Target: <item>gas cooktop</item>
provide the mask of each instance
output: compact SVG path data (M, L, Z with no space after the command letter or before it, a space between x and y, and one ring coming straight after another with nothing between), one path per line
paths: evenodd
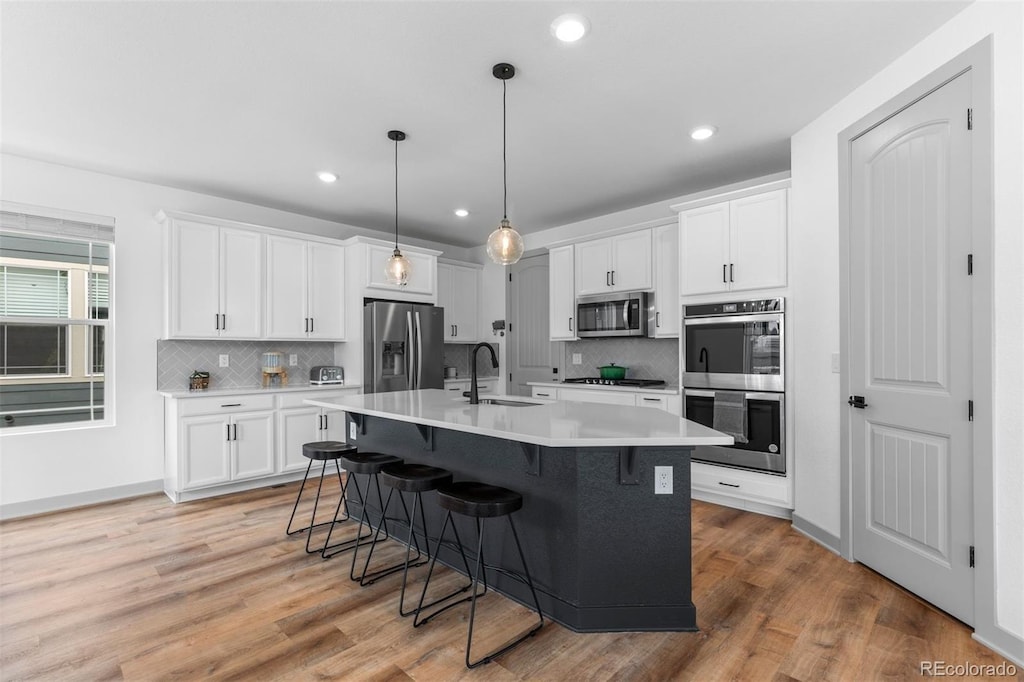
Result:
M564 379L562 383L573 384L582 384L635 387L653 387L664 386L666 382L662 380L634 379L607 379L596 377L580 378Z

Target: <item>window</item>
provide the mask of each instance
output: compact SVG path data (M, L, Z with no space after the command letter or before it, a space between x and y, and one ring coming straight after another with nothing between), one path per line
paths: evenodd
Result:
M0 214L0 428L33 427L74 422L97 422L105 419L105 383L110 365L109 327L112 320L111 289L113 225L72 219L64 215L38 215L29 211L9 211L6 201Z

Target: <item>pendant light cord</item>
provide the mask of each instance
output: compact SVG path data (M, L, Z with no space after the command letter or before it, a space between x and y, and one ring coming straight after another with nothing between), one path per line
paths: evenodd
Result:
M398 141L396 138L395 143L395 249L398 250L398 228L399 224L398 211L398 146Z
M503 90L503 219L507 221L507 134L506 111L507 106L506 102L507 98L507 80L502 80Z

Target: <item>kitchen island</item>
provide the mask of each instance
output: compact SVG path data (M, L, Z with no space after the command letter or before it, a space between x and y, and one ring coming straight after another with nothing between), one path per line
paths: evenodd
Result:
M516 513L516 522L544 614L576 631L696 630L696 611L691 599L689 455L694 445L731 444L733 438L657 409L491 396L497 403L472 405L437 388L307 400L309 404L347 412L349 441L364 451L378 451L401 456L405 461L438 466L452 471L457 480L477 480L514 489L525 497L523 509ZM488 534L484 552L488 563L515 568L514 547L506 526ZM521 583L496 572L488 575L488 585L516 600L528 604L528 589ZM431 492L423 498L431 533L438 533L443 515ZM655 495L655 467L669 475L670 492ZM443 546L438 559L451 567L460 566L456 552ZM458 518L462 539L475 538L471 519ZM375 499L371 497L369 518L376 518ZM353 515L363 513L353 503Z

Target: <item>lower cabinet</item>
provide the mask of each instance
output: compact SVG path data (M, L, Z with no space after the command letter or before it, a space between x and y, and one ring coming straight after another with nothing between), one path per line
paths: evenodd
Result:
M470 390L471 384L471 380L446 381L443 388L454 397L459 397ZM497 387L497 378L490 377L488 378L478 378L478 394L492 394L496 393Z
M345 440L345 420L343 412L304 405L303 400L314 396L324 398L357 393L358 388L335 392L294 392L212 397L165 398L165 492L175 502L237 491L293 479L305 470L308 460L302 456L302 444L322 440Z
M692 496L696 499L700 499L760 513L787 518L791 515L792 506L792 481L789 477L779 476L697 462L691 462L691 476Z
M566 387L532 386L532 397L546 399L648 407L662 409L676 415L681 415L681 401L680 396L671 394L660 394L623 390L612 390L597 388L570 388Z

